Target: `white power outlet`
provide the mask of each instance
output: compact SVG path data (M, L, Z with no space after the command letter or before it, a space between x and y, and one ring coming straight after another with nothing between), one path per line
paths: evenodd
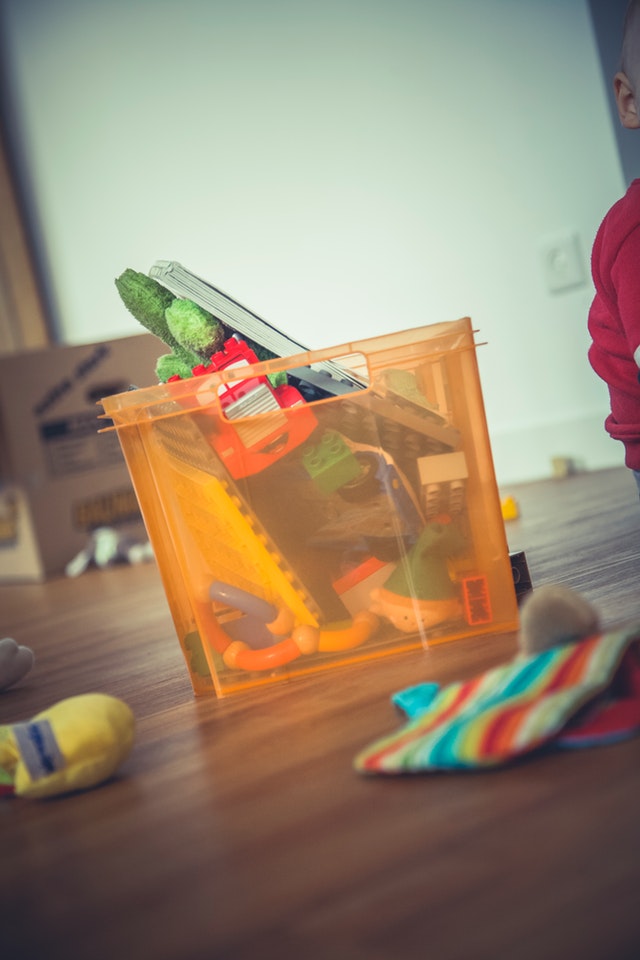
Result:
M586 281L586 268L577 233L569 232L547 239L541 244L540 249L543 270L548 291L553 293L583 285Z

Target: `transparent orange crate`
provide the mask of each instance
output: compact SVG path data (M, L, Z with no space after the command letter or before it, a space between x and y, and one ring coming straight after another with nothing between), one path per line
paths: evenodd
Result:
M298 676L447 641L517 629L518 609L486 424L471 321L463 318L286 358L224 370L105 398L101 404L117 431L155 555L195 693L224 695ZM315 391L306 402L290 392L302 367L336 362L365 385L334 397ZM281 401L274 402L273 375L285 370L291 375Z

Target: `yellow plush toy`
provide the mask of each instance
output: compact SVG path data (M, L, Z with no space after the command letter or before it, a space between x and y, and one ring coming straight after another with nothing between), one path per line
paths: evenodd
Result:
M117 698L99 693L90 693L62 700L26 722L0 726L0 794L10 794L31 799L50 797L96 786L109 778L127 757L133 745L135 725L133 713L127 704ZM7 662L9 645L4 639L0 643ZM11 650L11 660L15 661L15 651Z

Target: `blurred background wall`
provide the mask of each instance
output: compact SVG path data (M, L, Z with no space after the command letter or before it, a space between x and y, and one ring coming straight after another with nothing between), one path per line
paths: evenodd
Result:
M479 333L479 360L498 480L503 483L548 476L552 457L568 457L587 469L623 464L622 448L603 433L608 395L588 366L586 319L592 292L589 268L590 245L604 212L624 191L640 147L640 136L620 142L610 90L625 1L588 0L274 0L0 0L3 123L53 338L71 344L127 335L142 330L120 303L113 281L127 266L145 272L156 259L177 259L313 348L470 314Z

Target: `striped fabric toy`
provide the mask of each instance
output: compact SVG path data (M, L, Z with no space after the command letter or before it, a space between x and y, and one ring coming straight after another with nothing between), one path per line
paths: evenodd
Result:
M556 739L567 729L574 729L574 741L569 737L566 745L577 746L606 741L607 723L598 727L589 713L588 704L604 714L620 697L625 708L623 724L614 709L608 731L609 741L616 739L614 727L628 735L640 728L640 688L640 624L614 631L604 632L578 642L554 647L536 655L521 657L470 680L454 683L442 688L434 684L422 684L397 693L392 700L412 719L398 731L377 741L358 754L354 762L355 769L362 773L394 774L426 771L496 767ZM580 726L583 716L595 735L580 742Z

